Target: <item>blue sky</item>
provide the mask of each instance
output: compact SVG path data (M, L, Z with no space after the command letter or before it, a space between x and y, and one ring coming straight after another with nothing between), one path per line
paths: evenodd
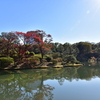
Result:
M40 30L44 30L47 34L51 34L53 38L53 42L55 42L66 43L64 42L74 43L82 41L96 42L94 43L100 42L100 0L0 0L0 34L1 32L5 32L16 31L25 32L38 29Z

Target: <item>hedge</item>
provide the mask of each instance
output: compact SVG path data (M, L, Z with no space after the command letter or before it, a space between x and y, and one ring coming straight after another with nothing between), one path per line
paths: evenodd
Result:
M14 59L10 57L0 57L0 68L2 68L6 67L12 63L14 63Z

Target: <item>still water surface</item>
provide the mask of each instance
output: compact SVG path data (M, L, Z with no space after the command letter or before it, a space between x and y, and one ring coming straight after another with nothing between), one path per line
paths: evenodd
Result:
M0 71L0 100L100 100L100 66L99 64L95 65L88 65L87 63L87 65L80 67L70 67L59 69L61 68L55 69L36 69L18 70L14 70L16 71L10 70Z

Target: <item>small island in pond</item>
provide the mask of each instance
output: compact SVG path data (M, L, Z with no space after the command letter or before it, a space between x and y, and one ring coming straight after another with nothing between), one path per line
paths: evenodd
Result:
M71 44L67 42L63 44L58 42L53 43L52 40L53 40L51 35L50 34L46 34L44 31L40 30L35 30L37 31L29 31L25 33L21 32L2 32L0 36L0 69L18 69L37 68L57 68L82 66L83 64L81 63L89 61L90 62L96 62L100 60L100 43L94 44L95 43L84 42L80 42L72 44Z

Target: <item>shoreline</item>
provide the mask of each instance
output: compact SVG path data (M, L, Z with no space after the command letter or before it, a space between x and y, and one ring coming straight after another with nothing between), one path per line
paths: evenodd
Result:
M16 70L29 69L46 69L55 68L59 68L72 67L76 67L83 66L83 64L68 64L64 65L51 65L47 66L49 65L36 66L30 66L26 67L18 66L10 66L0 69L1 70Z

